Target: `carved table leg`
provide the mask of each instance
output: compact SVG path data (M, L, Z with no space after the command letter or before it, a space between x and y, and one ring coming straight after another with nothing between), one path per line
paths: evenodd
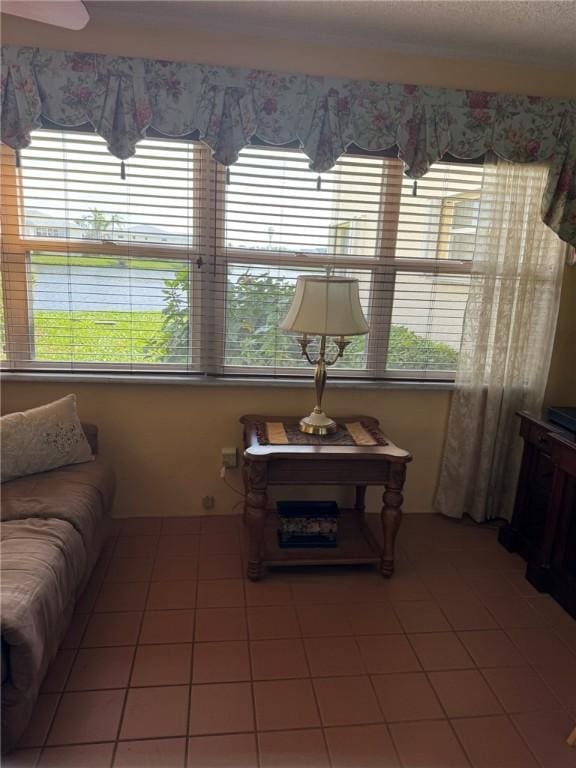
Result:
M267 468L265 464L257 462L249 462L246 468L246 488L245 521L248 525L250 538L249 547L249 557L247 571L247 577L253 581L258 581L263 576L263 568L262 563L264 534L267 510Z
M365 510L365 504L366 486L360 485L355 486L355 500L354 511L358 514L362 521L364 520Z
M396 537L401 523L403 497L402 493L406 472L405 464L392 464L383 497L383 504L381 512L381 518L383 533L383 546L381 562L381 572L384 577L390 577L394 571L394 550Z
M241 471L242 473L244 491L243 510L243 523L248 526L248 511L247 513L248 505L249 481L248 463L245 459L242 463Z

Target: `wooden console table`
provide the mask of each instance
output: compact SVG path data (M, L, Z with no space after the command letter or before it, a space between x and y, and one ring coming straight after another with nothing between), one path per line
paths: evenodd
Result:
M554 424L520 411L520 433L524 440L524 449L513 516L511 521L500 529L498 539L508 551L517 551L527 562L526 577L535 588L549 593L576 619L576 442L572 433Z
M382 576L391 576L394 570L394 546L401 519L402 494L407 464L412 458L409 452L394 445L380 430L377 419L363 416L338 418L339 432L322 438L297 433L298 418L248 415L240 419L244 427L244 456L243 473L246 496L244 518L250 532L250 547L247 575L250 580L260 580L266 566L283 565L356 564L370 563L379 564ZM268 507L268 485L355 485L355 505L353 510L341 510L338 546L334 548L284 549L279 547L276 536L278 517ZM365 492L368 485L384 485L381 519L383 532L383 548L376 542L365 521ZM287 433L291 437L282 442Z

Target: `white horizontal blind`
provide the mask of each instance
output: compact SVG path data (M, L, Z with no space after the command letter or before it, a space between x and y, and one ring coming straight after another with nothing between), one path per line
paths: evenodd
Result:
M200 338L193 311L195 261L200 256L198 213L205 205L205 192L197 183L200 161L197 145L187 142L147 140L139 144L138 155L127 163L123 179L120 162L109 153L103 140L91 133L35 131L31 145L20 153L18 168L13 155L3 152L3 270L8 322L9 351L13 367L85 368L116 367L131 369L191 366L199 359ZM172 334L168 332L171 308L176 318Z
M483 172L481 165L439 163L425 178L416 183L404 177L401 162L385 158L347 155L320 178L308 169L308 160L302 153L290 150L253 147L245 149L230 171L217 218L218 257L226 265L219 271L219 293L226 306L221 342L225 370L239 373L248 368L277 374L305 367L295 339L277 328L289 305L298 274L351 276L359 280L361 301L371 329L370 336L355 339L335 368L343 375L449 378L456 365L469 282L469 267L478 226L478 204Z
M439 163L417 184L403 176L400 161L374 156L347 155L320 178L308 169L308 159L296 150L254 146L243 151L238 162L227 171L211 160L207 148L196 142L150 139L141 142L122 179L120 164L93 133L35 131L31 146L21 152L19 168L12 153L3 148L3 287L6 328L5 355L13 368L172 370L227 374L301 374L304 367L295 338L277 329L290 302L296 277L301 274L347 275L359 279L361 301L371 329L369 336L355 338L336 368L335 375L365 377L451 378L457 359L468 287L470 261L478 231L478 199L484 173L480 165Z

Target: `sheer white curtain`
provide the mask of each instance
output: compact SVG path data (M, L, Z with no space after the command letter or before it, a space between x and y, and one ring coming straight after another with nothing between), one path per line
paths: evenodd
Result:
M437 511L452 517L468 514L478 521L511 515L521 448L515 411L525 409L536 413L541 406L548 374L555 330L564 262L565 244L541 222L540 207L548 170L542 166L499 162L487 164L480 199L480 222L473 260L470 292L465 315L462 348L451 407L435 504Z

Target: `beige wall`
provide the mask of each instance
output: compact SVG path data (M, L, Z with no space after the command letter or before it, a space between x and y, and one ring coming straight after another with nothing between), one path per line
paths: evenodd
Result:
M444 57L418 56L385 49L357 48L306 42L298 43L273 37L249 37L237 34L223 34L202 29L186 28L167 19L155 24L141 20L128 22L119 14L114 25L106 25L94 18L84 30L73 32L3 15L2 39L4 43L178 60L342 77L373 79L395 82L563 97L576 95L576 80L574 72L543 67L539 61L531 65L515 63Z
M262 413L300 415L310 411L313 404L313 388L244 387L168 385L20 383L12 382L3 385L3 412L25 409L73 392L77 393L81 418L98 423L101 431L101 451L115 462L119 483L116 511L117 516L202 514L201 498L211 494L216 500L215 512L229 513L239 499L219 478L221 448L241 444L242 435L238 419L244 413ZM413 452L415 462L409 467L406 491L406 512L430 512L449 403L449 393L444 391L376 390L332 389L328 387L326 406L330 415L365 413L378 417L395 442ZM228 479L237 488L241 487L240 472L231 470ZM372 511L378 510L378 499L374 492L369 501Z
M565 268L556 334L547 387L544 400L544 408L550 405L565 406L576 406L576 266Z
M116 515L200 514L202 496L214 495L218 513L230 512L238 498L219 479L220 447L240 444L241 435L237 420L242 413L257 412L302 414L312 407L312 388L242 387L211 387L167 385L24 383L11 382L3 386L3 412L32 407L72 391L77 393L82 417L100 424L102 451L114 461L120 479ZM113 29L91 24L86 30L76 33L7 17L3 27L3 42L7 43L175 59L331 75L554 96L576 95L576 82L572 73L552 71L533 66L403 55L387 51L335 47L212 34L174 27L128 27L120 19ZM414 452L414 463L409 467L406 494L406 512L430 512L436 483L450 398L449 392L406 388L380 390L329 389L326 406L331 414L366 413L377 417L396 443ZM576 269L567 276L548 392L551 400L575 403L576 374L574 367ZM239 472L231 472L229 481L240 487ZM377 510L378 502L375 492L370 498L370 507Z

